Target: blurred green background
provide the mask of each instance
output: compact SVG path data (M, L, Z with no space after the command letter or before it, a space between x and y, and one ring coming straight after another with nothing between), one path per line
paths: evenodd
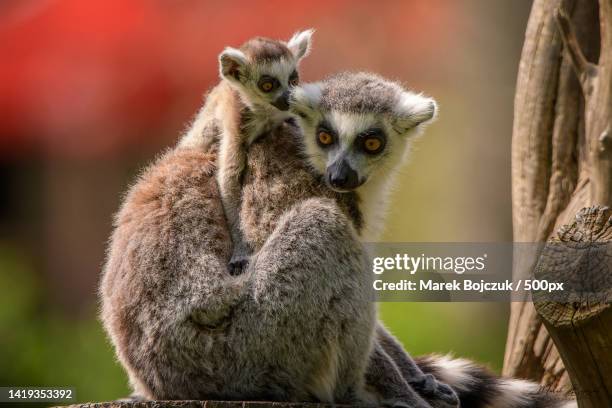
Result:
M530 2L497 0L327 1L294 2L270 1L152 1L6 0L0 3L0 218L0 386L74 386L78 401L112 400L130 394L126 378L97 319L97 284L114 213L134 176L164 148L173 145L200 104L203 93L217 82L216 56L226 44L236 46L254 34L286 39L299 28L316 27L313 52L301 67L303 80L314 80L340 70L370 70L401 81L438 99L441 117L418 145L395 193L384 240L399 242L511 242L510 195L510 142L515 78ZM412 354L447 353L472 358L497 370L501 369L509 308L507 304L449 303L381 303L382 318Z

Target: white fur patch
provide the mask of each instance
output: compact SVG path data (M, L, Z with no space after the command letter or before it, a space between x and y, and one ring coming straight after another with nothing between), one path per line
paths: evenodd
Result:
M560 408L578 408L578 405L576 401L575 400L573 401L569 401L562 403L562 405L558 407Z
M431 98L426 97L421 94L416 94L405 90L401 95L400 101L396 109L397 114L409 121L410 121L413 126L418 125L425 124L432 121L436 117L438 109L436 102Z
M260 64L254 67L254 76L257 77L265 74L273 77L277 79L285 86L287 87L288 79L291 74L296 68L296 62L290 57L284 57L279 60L273 61L269 63Z
M228 71L232 64L237 64L241 66L245 66L247 62L247 58L243 52L237 49L230 47L226 47L223 52L219 56L219 66L221 78L226 78L229 71Z
M439 356L434 362L439 379L450 386L459 390L469 390L471 384L475 383L475 379L469 374L469 370L472 365L470 361L458 358L453 358L450 356Z
M292 108L299 112L303 112L304 114L308 114L315 110L319 103L321 98L321 88L319 83L308 83L295 88L292 92L293 105Z
M376 116L372 113L363 113L365 114L333 111L326 116L332 126L337 132L342 144L351 145L358 134L378 124L376 121Z
M295 57L298 60L308 55L310 51L311 47L311 38L314 32L314 29L308 29L294 34L287 44L288 48L291 50Z
M528 381L515 379L500 379L498 385L499 396L487 407L490 408L513 408L527 406L532 399L534 395L538 393L540 389L539 385Z

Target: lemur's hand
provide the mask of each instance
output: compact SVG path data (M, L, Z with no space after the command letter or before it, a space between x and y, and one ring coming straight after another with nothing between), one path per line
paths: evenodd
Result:
M252 252L248 245L241 240L239 240L235 245L233 253L228 265L229 272L232 276L236 276L240 275L245 272L248 266Z
M250 256L245 254L240 254L234 253L228 265L229 272L232 276L236 276L240 275L245 272L249 264Z
M459 399L455 391L451 387L444 383L440 382L431 374L427 374L415 381L411 381L410 385L430 402L433 407L438 408L459 408Z

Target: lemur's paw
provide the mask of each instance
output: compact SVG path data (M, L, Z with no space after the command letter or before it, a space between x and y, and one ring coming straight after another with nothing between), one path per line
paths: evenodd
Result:
M415 389L420 390L422 394L431 404L435 408L459 408L459 399L455 391L451 387L444 383L437 381L435 377L430 374L426 374L417 382L411 384Z
M233 255L228 265L229 272L231 276L236 276L240 275L245 272L248 266L250 258L248 255Z

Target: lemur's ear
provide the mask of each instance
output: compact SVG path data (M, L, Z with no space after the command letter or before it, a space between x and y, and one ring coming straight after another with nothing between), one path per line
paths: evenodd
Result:
M317 83L308 83L293 88L289 99L290 109L292 113L306 120L312 119L320 103L321 97L321 86Z
M230 81L241 82L245 78L245 74L247 62L247 58L243 52L235 48L227 47L219 56L219 68L221 77Z
M308 55L310 51L311 45L311 38L314 32L314 29L309 29L304 31L298 32L294 34L287 44L288 48L291 50L295 57L298 60Z
M438 106L434 99L407 91L403 91L393 114L393 126L397 132L403 134L412 129L418 127L423 127L435 119L438 111Z

